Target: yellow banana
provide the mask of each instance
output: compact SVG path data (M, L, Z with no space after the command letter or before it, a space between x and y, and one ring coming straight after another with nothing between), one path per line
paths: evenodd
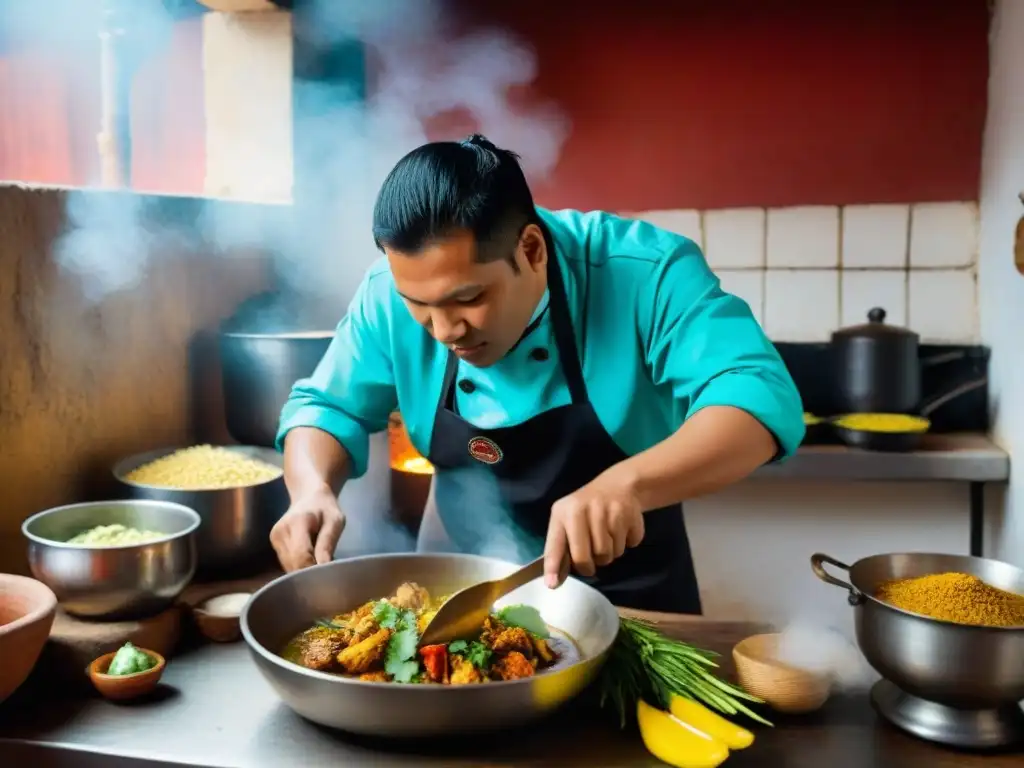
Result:
M649 752L662 761L676 768L718 768L729 756L728 746L678 719L668 713L650 706L641 700L637 706L637 715L640 732L644 743Z
M731 750L740 750L749 747L754 741L753 733L735 724L697 702L672 694L669 704L671 714L683 722L712 737L724 743Z

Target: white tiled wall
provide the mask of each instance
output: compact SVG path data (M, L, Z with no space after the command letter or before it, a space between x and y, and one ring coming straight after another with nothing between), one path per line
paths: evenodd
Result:
M978 339L978 305L975 273L978 247L978 210L975 202L944 202L939 203L832 206L807 206L773 209L751 208L703 211L673 210L630 214L698 241L726 290L744 299L774 341L826 341L837 327L862 323L872 307L883 307L888 322L911 327L927 342L972 343Z

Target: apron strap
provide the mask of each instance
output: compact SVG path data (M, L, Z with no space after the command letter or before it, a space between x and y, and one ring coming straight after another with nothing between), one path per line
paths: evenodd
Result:
M454 388L453 384L457 374L458 362L456 355L448 348L445 372L442 387L442 395L439 401L438 410L446 409L457 414L457 406L454 396Z
M549 236L545 230L545 236L548 241L548 266L547 270L550 307L554 336L562 368L573 404L581 404L589 402L575 339L575 334L567 300L559 261Z

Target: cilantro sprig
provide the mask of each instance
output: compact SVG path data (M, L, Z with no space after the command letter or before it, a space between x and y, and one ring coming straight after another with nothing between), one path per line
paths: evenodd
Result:
M517 604L504 607L498 611L497 617L505 626L519 627L542 639L550 638L550 633L546 624L542 618L539 611L534 607L521 604Z
M395 682L406 683L414 682L419 676L420 666L417 656L419 635L415 613L410 610L398 608L385 599L375 604L373 610L373 617L379 625L392 631L385 653L385 670Z
M456 640L449 644L448 649L450 653L459 655L479 669L486 670L489 668L492 656L492 651L485 645L481 642L477 640L470 642L463 640Z

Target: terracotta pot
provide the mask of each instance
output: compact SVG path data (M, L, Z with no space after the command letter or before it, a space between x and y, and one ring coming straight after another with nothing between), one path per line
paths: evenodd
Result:
M37 662L51 631L57 605L57 598L50 588L35 579L9 574L0 574L0 660L0 702L9 697L27 678Z
M110 652L96 659L88 666L86 673L98 692L106 698L115 701L126 701L144 696L152 692L158 684L165 668L166 662L163 656L149 649L137 648L142 652L147 654L155 660L156 665L146 671L123 675L106 674L117 652Z

